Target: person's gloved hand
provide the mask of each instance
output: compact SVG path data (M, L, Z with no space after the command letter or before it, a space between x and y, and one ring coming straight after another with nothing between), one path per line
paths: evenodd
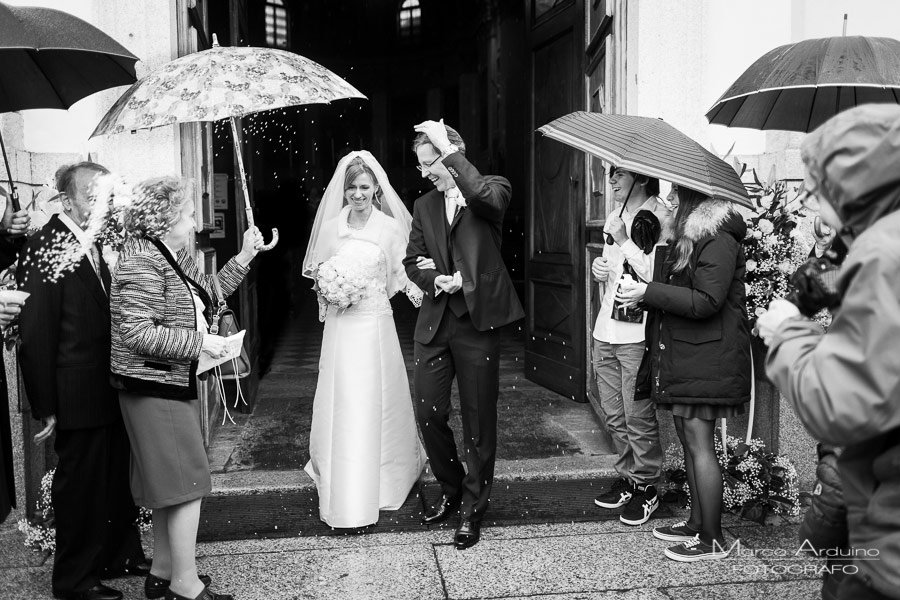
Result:
M768 310L757 319L757 327L760 336L767 345L781 324L786 320L800 315L801 314L796 305L784 299L775 299L769 305Z

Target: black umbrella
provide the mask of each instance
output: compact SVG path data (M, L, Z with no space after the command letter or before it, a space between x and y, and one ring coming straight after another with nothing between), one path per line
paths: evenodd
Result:
M43 108L67 109L78 100L101 90L134 83L136 79L135 62L139 59L109 36L94 26L70 14L57 10L39 7L19 7L0 3L0 109L0 113ZM0 145L10 184L13 209L18 210L19 204L4 146L0 135Z
M865 103L900 103L900 41L890 38L849 36L811 39L775 48L758 59L738 78L705 115L710 123L764 130L811 131L838 112Z

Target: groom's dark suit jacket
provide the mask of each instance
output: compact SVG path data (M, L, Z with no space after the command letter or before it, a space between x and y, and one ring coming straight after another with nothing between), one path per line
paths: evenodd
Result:
M416 200L405 265L408 276L425 293L414 335L415 341L427 344L434 337L450 298L444 291L435 297L434 279L441 274L451 275L458 270L461 274L463 283L461 292L474 327L480 331L501 327L523 317L524 312L501 255L502 223L511 195L511 186L504 177L484 176L459 152L444 157L443 163L453 177L468 206L457 214L452 224L447 223L444 194L435 189ZM431 257L435 262L436 270L421 270L416 267L417 256Z

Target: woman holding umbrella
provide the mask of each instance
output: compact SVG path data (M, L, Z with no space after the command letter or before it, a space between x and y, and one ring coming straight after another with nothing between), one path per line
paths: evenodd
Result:
M126 208L125 229L130 236L119 256L110 291L112 382L120 390L119 401L131 446L131 488L136 504L152 509L154 544L152 569L145 582L145 597L172 600L231 600L233 596L211 592L209 577L196 575L195 548L202 499L211 489L209 466L200 427L200 411L196 385L197 362L202 353L213 359L226 355L225 339L208 332L206 315L211 311L215 275L201 275L186 244L194 227L195 204L184 181L173 176L146 180L136 187L132 204ZM262 244L262 235L254 225L244 232L242 250L217 272L223 293L228 296L241 284Z
M745 309L745 260L741 244L746 232L745 222L729 201L714 199L680 185L674 185L667 201L676 206L674 238L667 247L658 247L652 282L626 285L615 298L628 305L643 303L649 310L646 333L647 349L638 373L635 400L651 398L660 409L672 411L678 436L683 445L692 509L688 521L653 529L655 538L682 543L665 550L667 558L684 562L724 558L728 556L721 526L723 482L714 447L715 419L741 414L751 395L750 330Z

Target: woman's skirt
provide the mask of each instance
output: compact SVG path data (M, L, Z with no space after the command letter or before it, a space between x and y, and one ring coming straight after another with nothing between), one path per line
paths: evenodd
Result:
M199 400L174 400L119 392L120 405L131 446L131 466L130 481L133 498L137 505L152 509L177 505L203 497L211 491L210 469L201 431Z
M731 418L745 413L746 403L737 405L688 404L658 404L657 409L662 410L671 411L674 416L685 418L695 418L707 420L713 420L721 418Z

